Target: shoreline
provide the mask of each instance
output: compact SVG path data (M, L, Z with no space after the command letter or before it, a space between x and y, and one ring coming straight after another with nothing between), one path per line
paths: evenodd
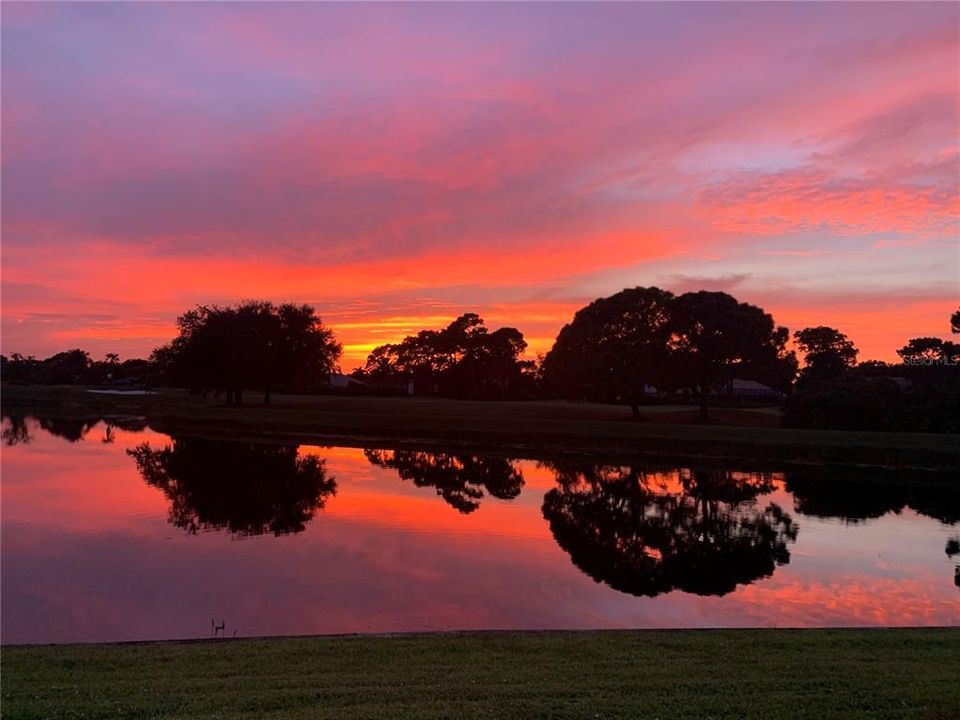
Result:
M287 634L239 636L235 637L212 637L28 643L0 643L0 650L22 650L108 648L217 644L226 644L239 642L264 643L287 641L320 641L414 639L474 639L523 636L579 636L633 634L667 635L676 634L743 634L768 633L834 633L935 632L960 633L960 622L956 625L868 625L812 626L669 627L647 628L594 628L572 629L552 628L530 629L467 629Z
M631 420L628 407L554 401L477 402L415 397L389 398L334 396L275 396L274 404L227 408L215 398L191 396L179 390L160 390L154 395L126 396L92 394L78 386L3 386L0 402L4 414L75 419L143 418L151 428L161 433L256 441L365 447L381 446L450 449L539 459L548 456L595 458L613 461L738 462L783 466L841 466L849 468L950 471L960 470L960 434L889 433L724 425L673 424L656 419L677 410L672 406L649 406L640 421ZM738 410L722 409L727 417L769 415L770 410L748 409Z

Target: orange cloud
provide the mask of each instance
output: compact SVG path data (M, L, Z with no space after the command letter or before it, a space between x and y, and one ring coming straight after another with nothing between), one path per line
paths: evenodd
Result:
M183 5L167 8L131 5L84 23L92 8L17 10L3 14L3 331L5 352L51 353L69 344L142 356L171 333L175 315L197 303L226 303L254 297L312 302L342 336L348 369L376 345L474 310L493 324L518 326L528 337L531 353L542 351L576 308L594 297L691 271L690 258L740 259L727 273L754 277L757 287L775 287L797 258L817 261L811 272L833 276L832 287L803 301L771 293L767 310L783 310L798 327L843 319L863 349L888 358L907 326L930 327L941 321L887 305L886 315L857 301L863 285L878 295L956 283L957 202L958 10L950 4L863 6L664 8L654 5L530 7L452 6L439 12L414 6ZM923 253L924 266L894 254L866 270L849 249ZM776 270L760 261L783 257ZM744 252L762 241L764 254Z

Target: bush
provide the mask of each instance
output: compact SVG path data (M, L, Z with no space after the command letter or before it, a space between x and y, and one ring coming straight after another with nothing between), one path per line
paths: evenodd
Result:
M795 392L787 399L784 410L784 427L851 430L960 433L960 375L954 372L946 373L935 367L926 373L915 372L899 384L889 377L863 375L851 371L838 379L809 386Z

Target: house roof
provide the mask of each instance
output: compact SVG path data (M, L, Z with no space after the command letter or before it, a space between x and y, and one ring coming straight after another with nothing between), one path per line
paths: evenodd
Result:
M737 379L733 379L731 384L734 391L739 390L751 390L777 392L765 384L753 380Z

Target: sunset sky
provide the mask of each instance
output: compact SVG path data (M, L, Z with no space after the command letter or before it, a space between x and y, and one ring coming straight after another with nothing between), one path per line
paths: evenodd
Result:
M344 370L356 366L374 346L475 310L493 327L510 324L524 332L534 353L548 349L559 328L584 303L628 286L655 285L675 291L716 288L763 307L792 329L828 323L849 334L866 358L891 359L909 337L949 334L949 315L960 303L960 4L931 4L281 4L4 4L2 8L2 350L44 356L71 347L138 357L174 336L176 316L196 303L226 303L253 298L312 303L345 343Z

